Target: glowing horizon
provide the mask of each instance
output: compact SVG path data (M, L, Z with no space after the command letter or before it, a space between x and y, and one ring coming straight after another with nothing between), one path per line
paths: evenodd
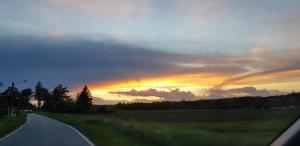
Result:
M202 75L205 79L199 80L201 77L201 75L194 75L181 75L169 77L158 77L150 79L141 79L138 81L134 80L114 82L110 83L98 84L90 85L92 93L95 97L99 97L108 100L120 100L120 95L115 95L109 94L109 92L120 91L128 91L132 90L143 91L150 89L156 89L162 91L166 91L174 89L179 89L183 91L190 91L196 95L201 96L206 96L209 89L216 87L230 79L229 77L212 76L208 75ZM259 89L264 90L262 89L278 90L278 86L282 88L280 90L282 94L286 93L299 91L297 86L300 85L300 81L288 81L284 82L280 81L270 82L269 80L279 76L288 76L292 75L296 77L300 75L299 69L294 71L286 71L278 73L273 73L256 76L247 78L239 83L234 83L226 85L223 85L223 87L219 87L217 88L230 89L241 88L250 86ZM123 96L122 100L134 101L132 99L138 99L159 100L159 98L152 97L146 98L139 96L131 96L121 95ZM265 82L262 80L266 80ZM242 96L243 94L239 95Z
M300 1L290 0L253 0L249 1L237 0L175 0L171 1L151 0L93 0L89 1L81 0L48 0L40 1L29 0L25 1L0 1L0 66L2 67L0 80L4 85L0 90L3 91L11 82L25 79L30 81L26 84L18 86L20 88L32 88L39 80L51 91L56 85L61 84L70 88L72 96L76 94L85 85L89 86L98 103L114 103L118 101L136 101L187 100L235 96L266 96L300 91L300 30Z

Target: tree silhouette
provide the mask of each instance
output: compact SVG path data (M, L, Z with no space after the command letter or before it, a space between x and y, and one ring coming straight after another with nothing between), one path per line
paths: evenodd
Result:
M54 102L51 94L49 93L48 92L46 96L45 94L44 101L44 103L42 107L41 107L43 111L54 112L53 109L54 111Z
M35 98L38 102L38 110L40 110L41 104L43 99L44 101L45 97L46 95L47 97L48 91L47 89L43 87L41 82L38 82L36 86L35 87L35 94L34 96Z
M33 93L33 91L29 88L27 89L25 89L21 91L19 100L21 101L19 101L20 107L21 109L30 108L32 107L32 105L29 101L31 96Z
M171 110L176 109L174 110L181 109L239 109L246 108L265 109L273 107L300 107L300 93L291 93L286 95L280 95L264 97L256 96L258 97L248 97L250 96L242 97L227 98L211 99L206 99L190 101L166 101L147 103L138 102L128 103L119 103L116 105L118 109L125 110Z
M87 86L84 86L83 90L77 95L76 107L77 107L78 112L80 112L84 113L89 111L89 109L92 105L92 96Z
M4 91L1 95L2 96L0 102L1 100L1 104L6 105L8 108L9 113L7 114L12 114L14 110L14 107L16 107L18 102L17 103L17 99L13 97L17 97L15 96L19 95L19 93L18 89L14 87L15 88L10 87Z
M60 84L59 86L55 87L52 93L52 97L54 105L54 112L62 112L68 100L69 96L66 94L69 92L67 88L68 87L64 87Z

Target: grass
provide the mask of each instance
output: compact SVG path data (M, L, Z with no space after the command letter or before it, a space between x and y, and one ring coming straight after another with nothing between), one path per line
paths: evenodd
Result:
M21 113L20 116L16 117L9 116L1 117L0 120L0 138L3 137L14 130L18 128L26 122L26 119L27 117L25 113Z
M290 109L282 108L280 109L226 109L204 110L177 110L155 111L118 111L118 113L114 115L83 115L86 116L90 116L94 117L96 116L106 118L110 118L127 120L134 121L158 122L171 123L193 123L221 122L244 121L268 120L273 119L286 119L295 118L300 115L300 108Z
M115 118L104 118L98 115L76 115L60 114L42 113L45 115L57 119L73 126L83 133L97 145L100 146L117 146L121 145L126 146L176 146L194 146L198 145L211 146L228 146L226 145L237 146L261 146L270 144L274 138L286 128L293 120L297 116L295 111L285 111L285 115L291 115L278 118L267 118L246 120L237 120L237 116L232 120L225 119L222 122L217 116L224 111L220 110L207 111L197 111L203 114L207 112L213 117L216 116L216 121L210 119L209 122L204 120L196 122L195 121L187 122L169 122L180 118L179 117L183 118L193 111L172 111L177 113L176 119L170 119L170 121L157 122L141 120L139 116L138 120L124 120L121 113L121 118L113 117ZM260 111L254 110L245 110L244 114L257 113ZM160 114L162 118L169 114L167 113L156 111L153 113ZM240 113L242 111L231 110L232 115L236 112ZM260 112L266 112L267 116L271 111L262 111ZM138 112L141 114L147 115L147 112ZM160 118L156 116L156 120ZM208 117L201 117L204 119ZM134 118L135 114L131 117Z

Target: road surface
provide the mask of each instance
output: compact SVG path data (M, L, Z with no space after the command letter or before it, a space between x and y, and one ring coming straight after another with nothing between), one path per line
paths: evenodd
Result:
M87 140L77 132L76 131L65 124L56 120L43 116L35 114L28 114L28 120L26 124L21 128L16 131L7 137L4 138L0 140L0 146L91 146Z
M300 116L288 129L271 144L271 146L300 146Z

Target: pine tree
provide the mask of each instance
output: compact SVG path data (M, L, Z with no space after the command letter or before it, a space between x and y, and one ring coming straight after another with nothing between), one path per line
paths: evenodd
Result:
M92 105L92 99L93 99L91 94L87 86L86 85L83 89L77 96L76 106L79 113L80 112L85 113L89 111L89 109Z

